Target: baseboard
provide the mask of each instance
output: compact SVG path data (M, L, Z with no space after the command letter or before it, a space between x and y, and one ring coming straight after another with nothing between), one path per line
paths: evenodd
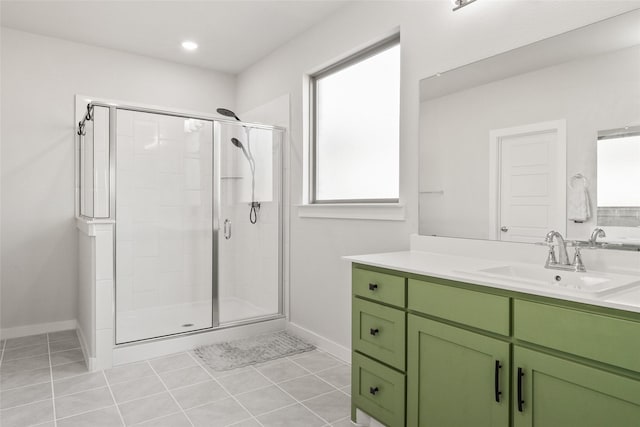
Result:
M87 368L92 373L95 369L96 362L96 358L89 356L88 347L86 340L82 331L82 329L79 324L76 330L79 339L80 345Z
M300 326L292 322L287 322L287 330L288 330L313 344L320 349L329 353L347 363L351 363L351 349L343 346L318 334Z
M45 333L61 331L73 329L77 329L77 323L75 319L69 320L36 324L9 328L4 328L0 329L0 339L7 339Z

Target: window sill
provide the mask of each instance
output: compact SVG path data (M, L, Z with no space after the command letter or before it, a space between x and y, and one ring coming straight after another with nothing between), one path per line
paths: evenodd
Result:
M301 218L322 218L345 219L380 220L387 221L405 221L405 205L397 203L346 203L344 204L309 204L297 205L298 215Z

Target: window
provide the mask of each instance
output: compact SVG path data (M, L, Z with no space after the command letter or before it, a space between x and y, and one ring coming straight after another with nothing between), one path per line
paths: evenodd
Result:
M369 48L316 74L311 76L312 132L310 203L340 203L397 202L399 198L399 150L400 52L399 36L395 36Z

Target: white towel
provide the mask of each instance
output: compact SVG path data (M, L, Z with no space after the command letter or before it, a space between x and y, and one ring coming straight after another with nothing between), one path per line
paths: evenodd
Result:
M568 219L577 223L581 223L588 220L591 216L591 209L588 188L584 180L574 180L572 179L569 186L568 197Z

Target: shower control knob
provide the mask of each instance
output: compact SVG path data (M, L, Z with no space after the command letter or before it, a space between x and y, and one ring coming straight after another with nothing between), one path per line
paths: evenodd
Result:
M503 226L499 229L503 232L507 232L508 231L508 227L504 226Z

